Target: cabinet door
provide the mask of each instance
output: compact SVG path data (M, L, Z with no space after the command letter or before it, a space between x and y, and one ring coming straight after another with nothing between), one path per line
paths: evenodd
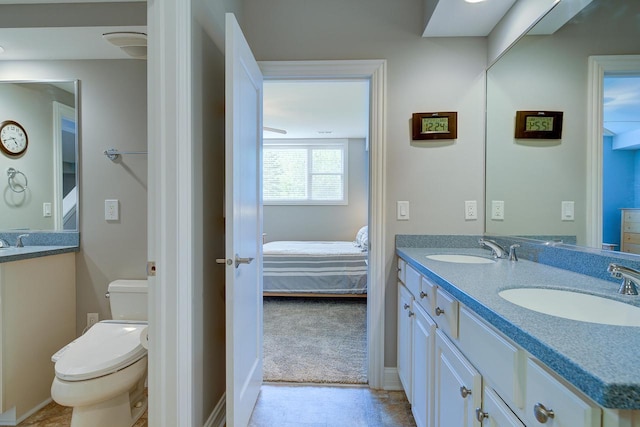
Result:
M436 324L418 304L414 304L414 312L413 335L412 344L413 348L412 363L412 382L413 386L412 397L412 411L417 427L429 427L433 426L433 400L434 366L433 362L435 341Z
M467 360L446 336L438 329L436 333L435 356L434 360L435 364L435 427L464 427L479 426L480 424L475 417L475 409L481 407L482 380L480 374Z
M398 289L398 314L397 363L398 373L409 402L412 402L411 364L412 350L412 318L413 314L412 309L412 302L413 298L411 294L404 285L399 284Z
M482 411L476 410L476 418L481 419L482 421L482 427L526 427L515 415L499 396L490 388L485 386L483 390L483 398L482 403L483 407Z

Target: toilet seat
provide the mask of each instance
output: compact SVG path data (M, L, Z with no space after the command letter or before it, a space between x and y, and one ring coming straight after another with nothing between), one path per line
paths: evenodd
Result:
M55 373L57 378L66 381L82 381L96 378L116 372L136 362L147 354L147 350L141 344L142 333L146 333L147 322L105 321L97 323L84 334L71 343L64 349L59 352L59 358L55 364Z

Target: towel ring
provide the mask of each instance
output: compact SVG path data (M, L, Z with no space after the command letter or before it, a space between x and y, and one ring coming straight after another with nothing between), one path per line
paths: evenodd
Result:
M12 167L7 169L8 183L11 190L16 193L20 193L24 192L27 188L28 184L28 179L24 173ZM24 181L24 185L15 182L16 175L23 175Z

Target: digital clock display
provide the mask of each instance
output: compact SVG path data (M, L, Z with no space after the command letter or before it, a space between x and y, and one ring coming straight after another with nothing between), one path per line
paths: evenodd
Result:
M421 121L421 134L445 133L449 133L449 117L423 117Z
M553 131L554 127L554 117L550 116L527 116L525 123L525 132Z

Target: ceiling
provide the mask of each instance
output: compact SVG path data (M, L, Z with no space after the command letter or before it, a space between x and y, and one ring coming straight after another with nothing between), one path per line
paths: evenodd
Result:
M427 10L431 9L428 5L435 5L423 33L423 37L449 37L472 36L487 36L495 26L517 0L486 0L475 3L470 3L464 0L427 0Z

